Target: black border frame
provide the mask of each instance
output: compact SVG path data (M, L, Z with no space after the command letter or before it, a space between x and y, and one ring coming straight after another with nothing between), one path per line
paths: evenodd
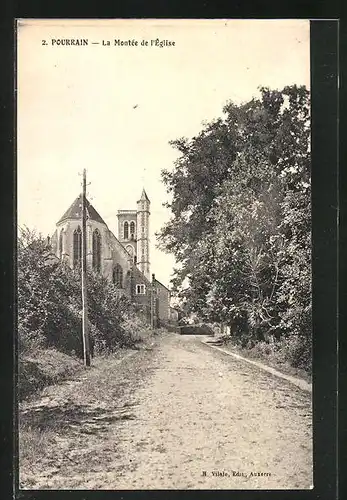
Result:
M147 496L151 498L192 496L196 493L204 499L214 494L228 499L231 492L235 498L280 498L284 500L296 497L300 498L329 500L337 497L337 407L336 403L337 375L337 281L338 276L337 243L338 184L338 69L338 24L335 20L323 22L317 19L311 23L311 73L312 95L312 159L313 273L314 378L313 402L314 408L314 480L315 486L313 490L209 490L119 491L17 490L14 497L32 499L47 498L118 498ZM3 344L1 366L5 368L5 376L0 379L2 398L6 403L0 414L2 448L7 452L1 454L0 468L5 490L11 491L13 483L12 455L14 451L12 434L14 401L13 394L13 376L15 365L13 355L14 312L15 296L14 289L15 271L13 263L15 228L13 221L16 216L16 176L14 152L15 140L15 115L13 68L14 51L2 49L9 72L4 94L8 119L1 122L1 138L5 146L1 152L3 159L3 184L1 219L4 242L5 258L1 259L3 284L1 319L4 325L1 340ZM154 15L142 14L138 3L136 16L122 7L123 14L117 12L117 17L129 18L133 17L238 18L243 16L235 15L215 16L213 8L204 3L201 15L168 15L167 9ZM14 48L15 40L12 19L9 27L5 26L5 33L10 48ZM23 12L16 17L42 17L34 7L28 16ZM322 2L316 3L317 18L322 15ZM271 18L254 12L249 18ZM298 2L308 16L307 2ZM282 14L280 18L292 17L288 13ZM51 12L48 17L62 17ZM68 16L73 17L94 17L92 13L88 16Z
M337 402L336 398L337 384L337 310L338 250L337 231L338 209L338 36L338 23L333 21L313 21L311 25L311 76L312 142L312 264L313 280L312 301L313 333L314 337L313 354L314 468L314 483L322 498L335 498L337 490Z

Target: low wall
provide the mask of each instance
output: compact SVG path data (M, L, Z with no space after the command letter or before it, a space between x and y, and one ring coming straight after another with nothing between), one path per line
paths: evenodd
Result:
M180 333L180 329L177 323L167 323L163 325L164 328L170 332L175 333Z
M199 324L197 325L183 325L179 326L180 333L184 335L190 335L188 334L195 335L209 335L214 336L214 332L210 325L204 324Z

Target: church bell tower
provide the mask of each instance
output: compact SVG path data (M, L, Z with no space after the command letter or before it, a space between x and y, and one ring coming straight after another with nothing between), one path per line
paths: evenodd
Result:
M147 278L149 280L151 279L150 274L149 239L149 227L150 205L150 201L144 189L143 189L140 200L137 201L137 266L139 269Z

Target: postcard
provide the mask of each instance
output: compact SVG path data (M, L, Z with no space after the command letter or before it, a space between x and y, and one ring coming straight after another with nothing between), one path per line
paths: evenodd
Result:
M17 19L17 101L18 430L19 489L28 490L306 490L313 489L312 364L310 22L306 20L158 19Z

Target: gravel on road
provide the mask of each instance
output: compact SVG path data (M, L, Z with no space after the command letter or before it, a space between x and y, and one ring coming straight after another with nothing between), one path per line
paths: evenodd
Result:
M312 419L310 394L273 375L209 347L201 342L202 337L167 334L160 337L151 349L137 351L122 362L112 363L112 358L104 361L78 379L47 389L39 399L22 404L20 411L20 420L23 430L20 434L20 479L22 488L33 489L306 489L312 488ZM39 429L42 435L41 452L35 461L25 452L25 446L33 446L34 439L27 429Z

